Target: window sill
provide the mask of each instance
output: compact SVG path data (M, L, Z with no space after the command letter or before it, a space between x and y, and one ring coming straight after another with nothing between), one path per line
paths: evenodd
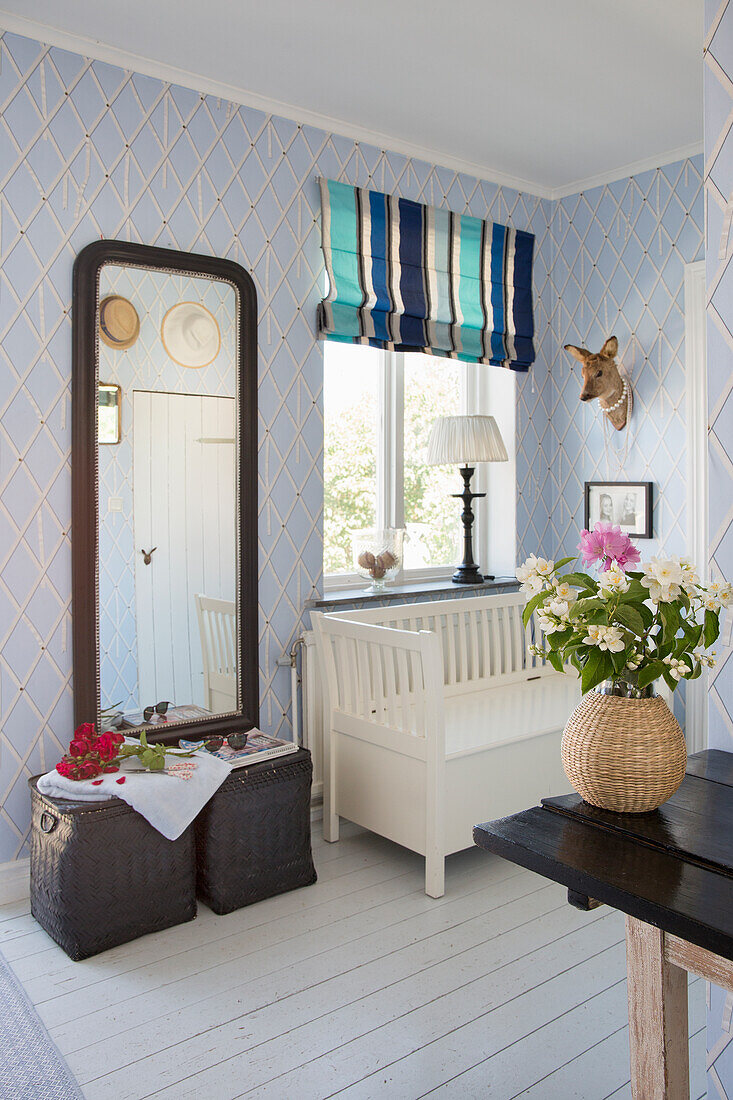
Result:
M376 602L382 603L397 602L409 602L410 598L428 595L433 596L448 596L489 594L493 592L512 591L518 589L519 583L515 577L499 577L494 580L476 584L456 584L449 580L426 581L395 585L390 585L380 592L371 592L362 585L347 589L333 590L322 597L306 600L304 606L306 610L310 609L335 608L345 604Z

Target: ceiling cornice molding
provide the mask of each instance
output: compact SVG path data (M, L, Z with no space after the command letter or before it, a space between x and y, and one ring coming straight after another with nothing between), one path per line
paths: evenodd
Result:
M602 186L671 164L703 153L703 140L691 144L668 150L595 176L579 179L561 187L551 189L549 197L556 200L575 195L598 186Z
M551 198L551 188L468 161L440 150L421 146L392 135L385 134L333 117L284 102L106 44L100 41L70 32L0 9L0 29L17 34L97 60L196 91L317 128L344 137L471 176L492 183L542 198Z
M440 150L425 147L333 117L284 102L106 44L102 42L0 9L0 30L13 33L151 77L300 123L412 158L544 199L557 200L704 152L702 141L664 152L591 177L576 180L560 187L553 187L500 172L493 168L462 159Z

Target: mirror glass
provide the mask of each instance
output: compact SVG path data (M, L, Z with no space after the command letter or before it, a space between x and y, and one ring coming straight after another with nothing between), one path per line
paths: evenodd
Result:
M97 302L98 352L98 572L100 711L124 716L125 725L155 725L235 712L240 704L238 668L238 489L237 485L238 293L231 283L210 277L105 262L100 269Z

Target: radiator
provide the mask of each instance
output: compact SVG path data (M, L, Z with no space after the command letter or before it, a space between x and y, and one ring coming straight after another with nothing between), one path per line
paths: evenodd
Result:
M300 736L301 744L311 752L313 764L313 777L312 798L313 802L321 802L323 795L323 741L324 711L323 696L314 631L306 631L301 637L301 660L300 675L292 677L292 711L295 737Z

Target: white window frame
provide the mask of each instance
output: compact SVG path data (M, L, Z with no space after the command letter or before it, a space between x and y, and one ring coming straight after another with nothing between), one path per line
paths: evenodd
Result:
M458 363L461 393L460 414L491 412L496 418L509 454L509 463L478 465L472 484L474 492L487 492L487 498L474 504L474 556L485 573L490 571L487 562L502 562L494 567L495 575L513 573L515 565L516 527L515 398L513 372L474 364ZM404 353L379 350L379 422L377 436L377 505L376 524L378 528L404 528ZM448 565L402 570L395 579L396 584L415 584L450 580L459 562ZM356 571L323 575L324 594L364 586L364 580ZM460 502L456 501L455 523L460 526ZM463 486L457 470L455 492L461 493Z

